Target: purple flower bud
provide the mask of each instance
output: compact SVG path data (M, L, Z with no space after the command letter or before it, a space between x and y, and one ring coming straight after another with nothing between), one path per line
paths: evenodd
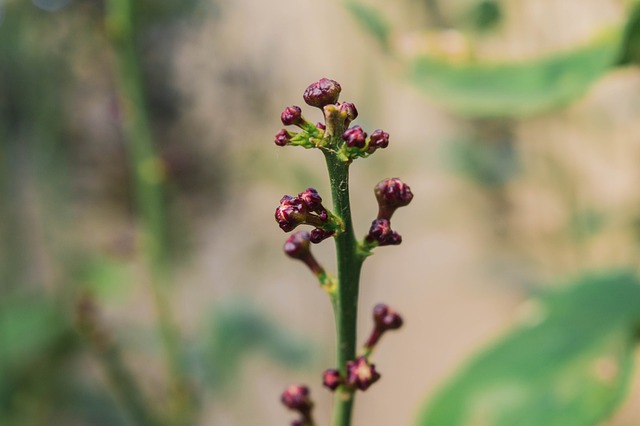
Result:
M389 220L397 208L405 206L409 204L413 198L413 196L410 187L397 178L390 178L382 181L377 184L374 189L374 193L378 202L379 208L378 215L378 219L385 219Z
M306 205L309 210L316 212L320 212L324 209L322 205L322 199L315 188L307 188L307 189L298 195L298 196Z
M281 120L284 125L300 125L303 121L301 113L302 112L300 107L294 105L286 108L284 110L281 114Z
M338 100L341 89L340 84L333 80L323 78L318 81L308 86L303 95L304 100L308 105L320 108L322 108L326 105L331 104L335 104Z
M393 330L400 328L403 324L403 320L400 315L391 309L385 304L379 304L374 307L373 313L373 317L376 327L382 331Z
M355 126L348 129L343 132L342 138L346 143L348 147L364 148L366 141L367 134L359 126Z
M345 123L345 127L348 127L349 123L356 119L358 115L358 111L353 103L346 103L347 102L340 104L340 105L339 109L341 113L345 113L346 115Z
M373 132L370 137L370 144L369 148L374 150L380 148L386 148L389 143L389 134L379 129Z
M304 222L308 215L306 204L299 198L286 195L280 200L280 204L275 211L275 218L278 224L283 231L288 232Z
M347 362L347 371L346 384L352 387L356 387L361 390L365 391L367 389L380 378L380 374L376 370L374 364L370 364L365 356L361 356L355 360Z
M303 385L291 385L282 393L281 398L282 403L288 408L292 410L297 411L303 414L303 416L307 417L313 407L313 403L310 398L309 393L310 393L308 387Z
M326 131L326 127L325 124L324 124L320 122L319 121L316 125L317 128L324 131L325 129Z
M338 370L334 369L327 369L323 374L323 385L332 391L333 391L344 382L344 381Z
M288 144L292 137L292 136L287 130L283 129L276 134L275 139L275 144L279 146L284 146Z
M300 231L294 233L288 237L283 248L284 252L289 256L293 258L302 260L310 256L310 236L308 232L304 231Z
M325 230L318 228L314 228L310 233L310 241L315 244L317 244L330 237L334 235L336 231L329 230Z
M389 219L375 219L372 223L369 233L366 237L366 241L370 243L376 242L378 246L393 245L399 245L402 241L402 237L396 232L391 229Z

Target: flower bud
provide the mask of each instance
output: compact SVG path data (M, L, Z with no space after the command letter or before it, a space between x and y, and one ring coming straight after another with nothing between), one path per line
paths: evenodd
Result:
M383 149L387 147L389 143L389 134L379 129L377 129L371 134L370 138L369 151L372 152L379 148Z
M374 189L374 193L378 202L379 208L378 215L378 219L385 219L389 220L397 208L405 206L409 204L413 198L413 196L410 187L397 178L390 178L382 181L377 184Z
M326 125L320 122L319 121L316 125L317 128L324 131L325 129L326 131Z
M281 115L281 120L284 125L300 125L303 121L301 108L296 105L285 108Z
M309 210L315 212L322 212L324 209L322 205L322 199L315 188L307 188L306 190L298 194L298 196L306 205Z
M330 237L334 235L336 231L328 230L324 230L320 228L314 228L310 233L310 239L311 243L317 244Z
M303 416L307 417L313 407L313 403L310 398L309 393L310 393L308 387L303 385L291 385L282 393L281 398L282 403L289 409L300 412Z
M305 231L299 231L290 235L283 246L283 251L290 257L302 261L310 269L312 273L318 277L325 275L324 269L317 261L311 252L310 247L310 234Z
M322 109L325 105L331 104L335 104L338 100L341 90L340 84L333 80L323 78L318 81L308 86L303 95L304 100L308 105L320 108Z
M296 197L286 195L280 200L280 204L275 211L275 217L278 224L283 231L288 232L304 222L308 215L308 212L306 206L303 201Z
M327 369L323 374L323 385L332 391L333 391L344 382L344 381L338 370L334 369Z
M400 328L403 324L403 320L400 315L391 309L385 304L379 304L374 307L373 313L373 317L376 327L377 328L382 331L393 330Z
M369 363L366 357L362 356L355 360L347 362L347 372L346 383L348 386L355 387L363 391L367 389L380 378L380 374L375 370L375 365Z
M345 114L346 116L345 122L344 126L347 127L351 122L357 118L358 114L358 112L354 104L345 102L345 103L340 104L339 108L340 112Z
M283 129L282 128L275 136L275 144L279 146L284 146L288 144L292 137L292 136L287 130Z
M342 139L345 141L347 146L353 148L364 148L366 144L366 139L367 135L359 126L355 126L346 130L342 134Z
M305 231L301 231L293 233L289 236L284 245L283 249L286 254L292 258L301 260L311 255L310 250L310 240L309 233Z
M395 245L399 245L402 241L402 237L396 232L391 229L389 219L375 219L372 223L369 233L365 238L368 243L377 243L378 246Z

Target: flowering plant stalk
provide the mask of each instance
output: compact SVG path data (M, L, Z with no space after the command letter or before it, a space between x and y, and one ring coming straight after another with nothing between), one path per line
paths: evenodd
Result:
M321 286L328 294L333 307L337 336L336 368L326 370L323 376L323 385L336 393L332 426L350 426L356 390L367 390L380 376L370 358L383 332L401 327L403 319L386 305L380 304L373 309L374 328L362 349L358 353L356 330L360 274L363 263L376 247L401 244L402 237L391 228L391 217L397 208L409 204L413 197L410 188L397 178L385 179L373 188L379 205L377 217L373 221L367 235L359 241L355 236L351 215L349 189L349 167L354 160L368 157L389 144L389 134L377 129L369 135L359 126L349 126L359 116L355 104L338 101L342 86L335 81L324 78L306 88L303 98L308 105L322 109L325 123L312 124L303 117L301 107L289 106L280 114L284 126L297 126L301 131L293 132L283 129L276 134L275 144L279 146L296 146L319 149L325 157L330 181L333 209L327 209L320 194L312 187L294 196L285 195L276 210L275 218L282 231L290 232L300 225L311 225L312 231L296 231L287 240L283 248L286 254L303 262L317 278ZM301 385L292 385L285 390L281 398L284 405L300 414L300 418L293 422L292 426L315 426L312 411L313 405L308 387ZM327 273L311 252L311 243L317 244L328 238L334 238L337 258L337 277Z

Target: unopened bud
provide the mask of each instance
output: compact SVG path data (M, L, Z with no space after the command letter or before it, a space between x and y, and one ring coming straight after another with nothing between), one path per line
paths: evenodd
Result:
M313 403L309 395L310 393L308 387L303 385L291 385L282 393L281 398L282 403L289 409L300 412L305 418L308 417L313 407Z
M383 331L399 329L403 324L403 320L400 315L391 309L385 304L379 304L374 307L373 313L373 317L376 327Z
M389 178L380 182L375 186L374 191L379 206L378 219L385 219L390 220L392 215L398 207L402 207L407 205L412 201L413 197L410 187L397 178Z
M366 139L367 135L359 126L355 126L346 130L342 134L342 138L346 143L347 146L353 148L364 148L366 144Z
M389 134L379 129L373 132L370 137L370 141L368 150L370 154L377 149L382 149L388 147L389 141Z
M322 109L325 105L331 104L335 104L338 100L341 90L340 84L333 80L323 78L318 81L308 86L303 95L304 100L308 105L320 108Z
M296 105L285 108L281 115L281 120L284 125L300 125L303 121L301 108Z
M347 362L347 374L346 383L348 386L355 387L363 391L367 389L380 378L380 374L375 370L375 365L369 363L366 357L362 356L355 360Z
M344 383L344 381L339 371L335 369L327 369L323 374L323 385L329 389L333 391L339 386Z
M372 223L369 233L366 237L366 241L370 243L377 243L378 246L395 245L401 244L402 238L399 234L391 229L389 219L375 219Z
M344 127L348 127L351 122L357 118L358 114L358 112L354 104L352 103L344 102L346 103L341 103L339 107L340 112L345 114L346 115Z
M288 144L292 137L292 136L287 130L283 129L282 128L275 136L275 144L279 146L284 146Z
M315 188L307 188L306 190L298 194L298 196L307 206L310 211L318 212L322 212L324 209L322 205L322 199L321 197Z
M324 230L320 228L314 228L310 233L310 241L315 244L317 244L330 237L334 235L336 231L330 230Z
M283 251L290 257L301 261L307 265L314 275L319 276L325 275L324 269L317 261L311 252L310 247L310 234L305 231L299 231L290 235L287 239L283 247Z

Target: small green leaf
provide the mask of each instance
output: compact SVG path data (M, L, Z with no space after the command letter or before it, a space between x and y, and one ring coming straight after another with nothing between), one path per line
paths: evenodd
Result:
M611 273L583 277L571 286L550 294L534 303L528 324L524 324L480 354L427 404L419 417L418 426L485 426L572 426L597 424L608 416L624 396L632 362L635 339L640 312L640 284L635 276L628 273Z

